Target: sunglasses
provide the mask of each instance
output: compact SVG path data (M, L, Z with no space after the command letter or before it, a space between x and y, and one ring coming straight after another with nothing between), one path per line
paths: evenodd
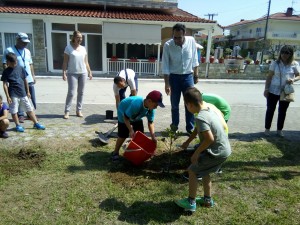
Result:
M287 51L282 51L281 54L291 55L291 52Z

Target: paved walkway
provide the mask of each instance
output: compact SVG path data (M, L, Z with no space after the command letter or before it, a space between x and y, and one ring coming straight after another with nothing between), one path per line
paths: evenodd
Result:
M5 141L20 141L20 138L26 141L34 139L38 140L63 138L70 139L74 139L86 137L92 139L96 138L95 131L99 130L104 132L113 126L112 121L105 121L105 110L114 110L114 116L116 116L115 106L113 103L112 84L110 83L103 87L107 92L102 92L101 98L103 98L100 103L94 103L94 99L90 96L86 98L86 103L83 110L84 118L79 118L75 116L75 104L73 104L70 119L66 120L62 118L64 110L64 103L66 92L66 82L63 90L57 83L62 81L57 79L53 80L47 79L43 82L50 84L54 81L54 88L50 90L57 98L50 101L44 101L48 98L45 94L48 90L40 82L37 88L40 93L38 99L38 107L37 114L41 123L45 125L47 129L44 131L39 131L32 129L32 121L26 120L24 124L25 129L25 133L17 133L14 131L15 125L11 122L9 132L10 137L6 140L0 138L0 142L5 143ZM250 141L263 138L265 107L263 104L251 105L237 103L232 105L232 114L229 123L230 139ZM289 108L284 129L286 138L290 140L300 141L300 121L297 116L300 108L299 104L295 104ZM170 114L171 108L166 98L166 109L158 108L155 123L156 131L160 132L167 128L171 122ZM182 105L180 112L181 116L181 120L179 129L184 132L185 131L184 116L184 109ZM94 95L99 97L99 87L95 86L92 90L88 90L89 95ZM275 132L270 135L276 137L275 134L277 115L275 115L272 127ZM158 89L154 84L148 83L149 89ZM107 105L108 101L112 102ZM49 88L53 88L49 84Z

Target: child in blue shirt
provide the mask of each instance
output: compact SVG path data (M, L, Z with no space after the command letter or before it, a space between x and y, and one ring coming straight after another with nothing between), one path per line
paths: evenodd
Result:
M4 70L1 79L3 81L3 85L4 91L6 95L8 104L9 104L9 109L13 119L16 125L16 132L24 132L24 128L20 125L19 120L17 115L19 106L19 103L21 108L26 108L26 111L30 118L34 123L34 128L40 130L44 130L45 128L43 125L39 124L29 100L30 97L29 88L26 78L26 73L23 67L17 65L17 56L13 53L9 53L6 55L7 65L8 67Z
M135 132L139 131L144 133L144 129L142 117L147 117L148 121L148 126L151 138L155 143L157 142L154 131L154 124L155 110L158 106L165 107L162 101L162 94L158 91L154 90L149 93L145 99L140 96L133 96L123 99L120 103L118 107L118 138L116 142L115 148L113 152L111 157L112 161L117 161L119 158L119 150L127 137L133 138Z
M1 95L0 96L0 137L3 138L8 138L8 135L6 131L9 125L8 114L8 108L6 104L4 102L3 104L3 99Z

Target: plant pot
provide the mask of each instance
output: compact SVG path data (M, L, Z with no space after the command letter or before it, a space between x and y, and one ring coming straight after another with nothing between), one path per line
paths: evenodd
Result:
M224 59L223 58L219 58L219 63L224 63Z
M205 57L201 57L201 63L205 63L206 59Z
M214 63L214 58L212 57L209 59L210 63Z
M259 60L256 60L255 63L255 65L259 65L260 61L259 63Z

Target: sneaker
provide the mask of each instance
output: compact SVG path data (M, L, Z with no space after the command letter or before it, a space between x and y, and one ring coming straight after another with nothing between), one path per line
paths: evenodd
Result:
M3 138L8 138L8 136L7 132L3 131L0 131L0 137Z
M223 172L221 167L216 173L217 174L222 174Z
M190 136L193 132L193 130L186 130L188 135Z
M24 132L24 128L22 126L18 125L16 127L16 131L19 132Z
M189 176L188 172L184 172L182 175L183 178L187 180L189 180ZM200 181L202 180L202 177L198 176L197 175L197 180Z
M185 211L190 211L194 212L196 209L196 202L192 203L190 202L188 198L183 198L185 199L177 200L174 202L180 207L185 209Z
M38 130L45 130L45 126L42 125L38 123L35 123L33 127L34 128Z
M284 137L284 134L282 130L277 130L277 135L280 137Z
M270 129L265 129L265 133L264 131L265 136L270 136Z
M24 123L25 117L23 116L19 116L18 118L20 123Z
M120 160L120 157L118 153L112 152L111 155L111 160L114 162L116 162Z
M208 200L208 199L203 198L205 197L196 197L196 204L200 205L200 206L209 208L214 207L214 203L213 199Z

